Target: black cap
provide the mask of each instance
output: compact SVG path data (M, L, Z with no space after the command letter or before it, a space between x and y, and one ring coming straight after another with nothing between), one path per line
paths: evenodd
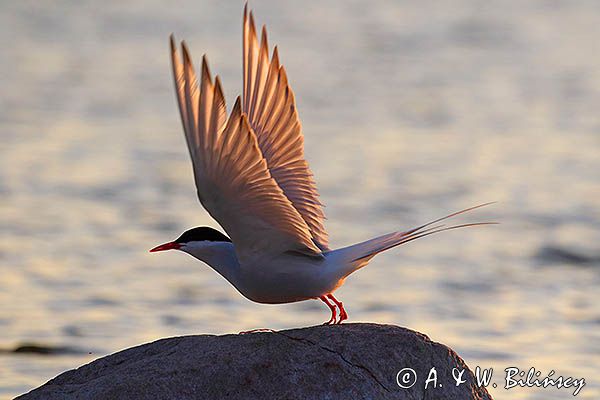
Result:
M194 241L202 241L225 242L232 242L227 236L220 232L212 228L208 227L197 227L186 231L180 237L175 240L176 243L182 244Z

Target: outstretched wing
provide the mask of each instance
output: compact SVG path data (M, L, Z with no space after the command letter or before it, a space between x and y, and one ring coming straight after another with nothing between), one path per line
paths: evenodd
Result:
M192 159L195 181L200 201L212 217L216 219L230 236L235 246L240 263L255 262L265 256L286 251L295 251L321 257L321 252L313 243L309 227L272 177L245 114L241 110L239 96L228 119L226 121L226 107L219 77L213 82L204 56L200 84L198 83L187 47L182 42L183 54L183 64L179 58L173 37L171 37L172 64L177 97L188 148Z
M266 30L263 25L260 47L258 41L252 11L248 17L247 6L244 10L243 35L243 74L244 80L242 109L247 116L250 124L257 137L258 143L272 176L307 224L316 245L323 250L328 250L328 236L324 226L324 214L313 176L304 157L304 140L293 93L289 85L284 67L279 64L277 47L273 48L273 59L269 60Z

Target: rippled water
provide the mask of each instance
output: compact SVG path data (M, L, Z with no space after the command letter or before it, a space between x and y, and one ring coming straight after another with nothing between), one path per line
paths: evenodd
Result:
M502 225L450 233L418 241L377 257L370 266L352 276L338 292L353 320L392 323L418 330L456 349L470 366L494 367L499 385L503 368L516 366L587 379L579 398L600 398L600 129L600 3L593 1L486 1L366 2L361 1L297 2L256 1L253 5L259 23L268 22L271 43L278 43L296 95L306 137L306 151L327 208L329 233L334 247L414 225L470 205L497 199L499 203L462 220L499 220ZM0 397L27 391L63 371L125 347L172 335L233 332L258 327L284 328L316 324L328 319L328 311L318 301L276 306L257 305L244 299L207 267L179 253L149 254L148 249L195 225L215 225L198 204L174 98L168 62L168 34L186 39L197 60L206 51L213 71L221 74L230 106L241 85L241 3L187 1L171 6L159 1L53 2L20 1L0 3L0 234L0 346L9 350L25 343L63 347L56 354L0 353ZM571 389L505 389L489 389L497 399L570 399Z

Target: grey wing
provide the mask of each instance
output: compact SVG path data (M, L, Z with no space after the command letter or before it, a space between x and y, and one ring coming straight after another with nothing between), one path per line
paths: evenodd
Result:
M271 60L269 60L266 30L263 26L260 47L258 41L252 12L244 11L243 34L243 112L247 114L249 122L257 137L259 145L271 174L308 226L314 242L321 250L328 250L328 235L324 225L325 217L313 175L304 156L304 139L292 89L289 85L284 67L279 64L277 47L275 47Z
M194 176L200 201L206 209L223 227L234 243L240 261L249 263L268 255L288 251L295 251L314 256L321 256L321 251L313 242L309 227L271 175L246 115L242 112L239 97L228 119L219 77L212 81L206 60L203 57L201 79L198 83L188 50L183 43L183 64L179 58L174 41L171 36L171 48L173 71L178 102L187 143L193 164Z

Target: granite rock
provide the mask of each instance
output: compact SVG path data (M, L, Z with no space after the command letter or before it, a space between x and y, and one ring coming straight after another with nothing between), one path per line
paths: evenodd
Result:
M485 389L476 385L474 376L459 356L447 346L432 341L425 335L397 326L362 323L311 327L273 332L218 336L203 335L167 338L121 351L96 360L77 369L65 372L36 389L17 398L21 400L45 399L126 399L130 400L153 399L345 399L443 399L447 400L492 399ZM404 368L411 368L416 373L417 381L411 388L402 389L396 380L410 377L397 373ZM425 382L433 366L437 371L437 388L432 381L425 390ZM462 378L467 381L456 387L453 375L453 368L464 371Z

